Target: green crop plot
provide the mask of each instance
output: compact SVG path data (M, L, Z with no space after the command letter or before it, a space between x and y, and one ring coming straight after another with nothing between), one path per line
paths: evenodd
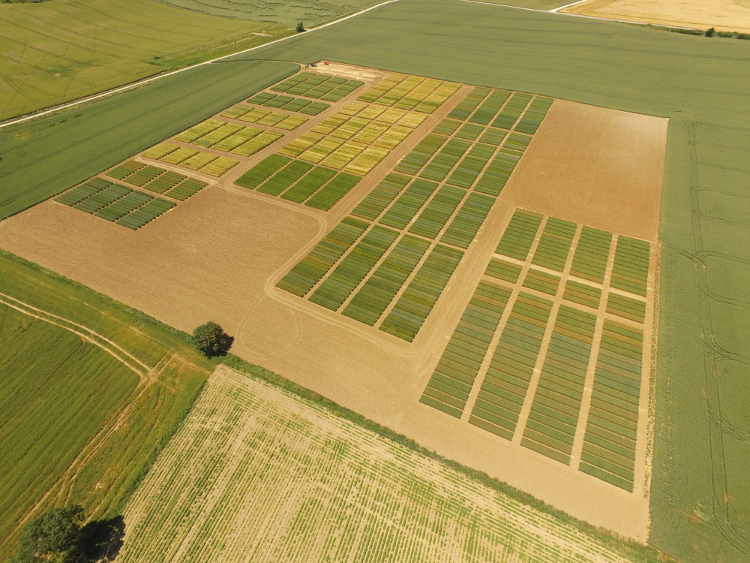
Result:
M430 182L426 180L416 179L409 186L390 208L386 212L380 220L380 223L399 229L404 229L429 199L437 188L438 184L434 182Z
M532 140L532 136L524 135L519 133L513 132L506 141L503 146L504 148L524 152Z
M277 283L277 287L300 297L305 296L341 257L348 249L364 232L368 228L369 223L356 219L347 217L338 225L299 263Z
M175 137L176 140L188 143L191 143L204 136L226 125L226 123L220 120L214 119L209 119L181 133Z
M75 205L75 208L86 213L92 214L126 195L132 191L132 189L116 184L110 186Z
M94 178L56 198L55 201L71 207L75 206L84 200L112 185L112 182L99 178Z
M207 183L196 179L190 178L166 192L165 195L176 200L183 201L188 199L207 185Z
M566 464L570 464L570 456L577 426L584 385L594 333L596 316L566 306L561 304L556 320L527 423L521 445Z
M122 180L137 171L146 166L145 164L135 161L129 161L108 172L107 171L107 175L118 180Z
M552 296L556 295L560 281L560 277L531 268L528 272L523 282L523 287L525 287L539 291Z
M501 192L508 180L520 158L520 155L507 149L501 148L492 161L480 179L475 188L476 191L490 195L497 196Z
M537 232L542 220L542 216L532 212L518 209L516 210L503 235L495 252L523 261L525 261L532 245Z
M454 134L458 138L472 141L475 140L484 132L485 128L484 126L473 123L466 123ZM452 121L447 119L443 121ZM446 134L452 134L450 133L443 133ZM437 130L432 132L438 132Z
M387 317L383 321L380 326L381 330L410 342L414 339L423 324L429 315L448 281L463 257L463 252L443 245L437 245L432 251Z
M474 112L469 121L473 123L477 123L483 125L488 125L493 119L502 106L503 106L510 96L511 92L503 90L494 90L486 99L478 109Z
M375 102L380 105L426 113L432 113L454 93L460 86L459 84L449 83L433 79L427 79L417 76L409 76L393 73L363 95L359 96L359 100L366 102Z
M535 97L531 104L514 130L532 135L536 133L553 102L551 98Z
M565 300L583 305L595 309L599 308L602 292L600 288L577 282L572 280L567 280L563 296Z
M626 490L632 492L634 479L635 457L641 386L643 335L641 331L617 323L605 322L597 363L590 408L579 469L585 472Z
M469 117L479 105L487 96L491 91L491 89L483 87L475 87L448 115L449 118L457 119L463 121L467 120Z
M507 130L494 128L488 128L485 132L480 139L481 144L482 143L498 146L502 143L506 136L508 132Z
M511 129L521 115L531 99L533 97L528 94L518 93L514 93L503 109L497 117L492 123L493 126L503 129Z
M308 173L300 180L280 196L280 198L297 203L301 203L305 201L336 175L336 171L329 169L320 167L316 167Z
M482 170L495 152L495 147L490 145L480 144L473 145L471 149L456 167L448 179L447 183L467 189L471 187L478 179Z
M141 192L133 191L122 198L108 205L95 213L96 216L109 221L115 221L119 219L153 199L153 196Z
M614 264L610 283L612 287L646 297L647 289L650 254L650 246L648 242L623 236L619 236L617 242Z
M331 106L329 104L321 102L313 102L312 100L283 95L278 95L267 92L263 92L252 97L246 102L267 107L303 113L309 115L317 115ZM250 106L242 105L231 108L221 115L225 117L236 118L249 112L253 108Z
M166 170L152 166L145 166L133 174L127 177L126 182L137 187L142 187L162 174L166 172Z
M409 232L432 239L436 238L461 202L466 194L463 190L449 186L443 186L424 209L410 228Z
M347 316L373 327L411 274L430 246L429 242L406 234L393 248L381 264L355 295L342 313Z
M257 189L259 192L274 196L278 196L313 168L313 165L300 161L293 161L282 168L261 184Z
M561 272L563 271L571 247L572 241L576 231L576 224L555 218L550 217L546 223L538 245L532 260L532 264L544 267Z
M150 201L141 207L130 213L117 221L116 223L135 231L176 206L173 202L157 198Z
M513 437L537 359L552 306L550 301L525 293L521 292L514 303L509 317L493 356L468 422L510 441Z
M614 293L610 293L608 297L606 311L611 314L641 323L644 322L646 311L646 305L645 301L640 300Z
M462 122L454 119L445 118L432 130L433 133L450 136L454 134L463 124ZM485 128L481 128L482 130Z
M514 284L518 281L522 268L518 265L494 258L492 258L485 271L485 275Z
M413 175L423 168L427 162L448 139L440 135L429 134L423 139L418 144L414 149L403 158L395 168L395 171Z
M267 180L271 176L285 165L292 159L276 154L268 157L252 168L235 181L235 184L250 189L254 189Z
M480 368L502 315L510 297L510 290L488 282L480 282L469 304L465 310L419 402L421 402L455 417L460 418Z
M399 232L376 225L353 247L351 251L313 293L310 297L310 301L333 311L337 311L343 303L391 246L398 236Z
M321 98L327 101L337 102L364 84L360 81L350 80L311 73L304 72L286 80L270 89L275 92L283 92L291 95L308 97L309 98Z
M612 233L584 226L581 232L571 267L570 274L587 280L599 283L603 282L612 240Z
M495 202L494 198L475 193L470 193L441 238L441 242L447 243L465 249L469 247L488 214Z
M385 209L401 192L406 185L411 179L410 177L395 173L390 173L357 205L351 213L353 215L371 221L377 218Z
M187 178L186 176L172 171L169 171L143 186L147 190L160 194L164 193Z
M362 179L357 176L345 173L340 173L333 178L329 183L305 202L305 205L317 209L324 211L328 211L355 186Z
M471 142L454 138L449 140L420 174L421 177L439 182L445 179L455 165L461 158L471 145Z

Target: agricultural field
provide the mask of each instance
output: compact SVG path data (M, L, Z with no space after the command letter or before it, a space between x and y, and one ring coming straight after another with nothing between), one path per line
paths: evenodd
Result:
M154 456L190 406L210 371L210 364L195 353L173 330L83 287L3 252L0 256L0 310L3 321L0 325L0 362L5 384L0 395L3 456L0 462L3 519L0 523L0 558L7 560L14 547L20 526L42 510L67 503L82 503L91 518L109 518L119 513Z
M293 32L285 25L255 21L237 21L180 9L150 0L58 0L44 3L0 3L0 20L3 30L0 40L0 50L5 54L0 61L0 121L96 93L177 67L236 52L282 37Z
M214 373L182 428L163 452L124 513L130 529L117 561L125 563L147 561L347 561L542 561L623 562L635 560L616 546L609 546L552 517L501 494L424 455L388 440L311 402L222 366Z

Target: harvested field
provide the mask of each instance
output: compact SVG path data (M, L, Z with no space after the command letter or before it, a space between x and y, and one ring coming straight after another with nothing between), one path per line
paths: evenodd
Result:
M419 399L445 347L491 258L506 225L525 190L516 187L519 180L559 163L547 160L534 147L559 145L559 131L553 122L570 123L581 110L574 104L555 103L466 251L457 247L444 257L434 256L436 248L453 248L437 240L426 250L420 234L404 233L370 270L371 274L335 313L274 287L328 235L330 242L289 284L300 294L313 294L327 272L334 272L346 250L355 248L373 217L385 216L409 189L409 176L396 172L362 180L327 214L225 182L201 191L158 220L134 232L113 232L110 225L53 202L45 203L0 224L0 245L149 313L185 331L211 317L236 336L234 351L239 354L452 458L489 473L579 517L631 537L645 539L648 517L647 497L626 492L603 481L503 439L497 435L419 403ZM406 288L414 287L413 295L426 295L420 277L408 274L416 261L444 271L452 253L465 253L425 321L422 300L413 301ZM585 166L571 168L570 185L588 186L588 176L623 169L613 165L620 153L614 150L598 153ZM597 110L587 115L612 129L606 138L579 139L579 151L588 151L627 136L627 120L610 118L611 110ZM418 232L432 232L442 220L451 190L446 190L419 223ZM330 292L335 304L367 264L357 259L341 272L344 285ZM368 325L377 314L397 333L413 334L415 321L424 323L411 344ZM561 197L554 210L558 217L578 222L580 206ZM618 217L592 216L592 226L616 232ZM448 105L421 126L426 133L438 125L452 109ZM387 162L391 168L417 143L397 149ZM663 147L663 137L648 137L652 153ZM609 182L598 187L600 197L612 185L627 191L625 184ZM556 245L550 244L545 263L554 263ZM284 162L268 169L266 180L283 168ZM653 175L630 183L637 189ZM61 234L52 241L48 235L51 229ZM345 230L335 230L346 221L351 225ZM622 196L630 207L636 198ZM620 213L634 216L625 206ZM660 182L650 187L658 193ZM510 275L501 266L499 275Z
M630 561L628 557L560 521L505 496L428 457L383 438L294 395L221 366L214 372L186 422L159 458L125 512L128 534L117 561L124 563L147 561L202 562L351 560L416 562L537 560L549 563L569 561L608 563ZM220 536L222 541L206 541Z
M711 0L699 2L687 2L680 0L589 0L580 4L566 8L561 12L597 17L644 23L669 25L702 29L714 28L731 32L750 32L750 4L743 0Z

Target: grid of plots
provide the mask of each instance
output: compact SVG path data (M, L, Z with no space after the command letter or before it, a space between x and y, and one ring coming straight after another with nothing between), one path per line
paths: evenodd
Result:
M363 85L363 81L351 80L326 75L307 72L303 72L287 79L269 89L274 92L281 92L292 95L324 100L325 101L336 102L342 99Z
M513 215L474 294L426 386L421 402L522 446L632 492L634 486L637 436L644 372L644 332L649 293L650 243L519 209Z
M474 240L503 187L485 193L471 189L484 165L477 168L477 174L471 180L460 156L448 161L439 154L428 164L435 151L425 158L421 149L432 138L441 139L439 145L455 142L468 143L468 159L481 150L491 156L516 133L507 133L521 123L535 132L551 103L549 99L532 100L532 96L524 95L521 103L509 92L476 88L453 110L454 118L444 120L389 174L352 210L350 220L359 219L365 224L362 241L350 243L352 250L343 258L330 261L324 270L316 270L316 278L300 292L299 280L302 273L309 270L311 261L319 264L320 247L315 250L278 283L279 287L317 304L410 342L414 339L429 315L467 249ZM425 85L425 80L400 75L389 77L363 96L345 109L356 115L368 112L408 111L402 108L377 105L383 100L394 106L403 102L413 107L414 99L407 100L409 92L424 86L419 95L426 99L441 88L433 82ZM509 128L500 134L483 125L502 118ZM472 143L479 138L487 138L488 133L494 144ZM524 135L523 147L528 146L531 136ZM535 113L526 121L526 114L533 109ZM250 176L268 178L259 172ZM471 136L463 132L471 128Z
M247 100L247 103L254 104L270 108L274 108L301 113L308 115L315 116L329 108L329 104L322 102L314 102L308 99L295 97L282 94L276 94L269 92L261 92ZM224 115L227 117L235 117L231 115Z

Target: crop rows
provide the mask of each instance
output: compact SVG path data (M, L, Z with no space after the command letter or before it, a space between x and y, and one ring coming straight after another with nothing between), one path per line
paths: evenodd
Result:
M515 124L518 119L521 115L531 99L532 95L521 93L514 93L503 109L491 125L503 129L510 130Z
M275 109L282 109L288 111L292 111L314 116L329 108L331 105L321 102L314 102L310 100L302 98L296 98L291 96L274 94L267 92L262 92L247 100L248 103L269 107ZM235 118L237 116L229 114L236 108L230 108L227 113L221 114L225 117Z
M399 229L404 229L409 224L416 214L433 194L438 185L437 183L419 179L415 179L383 216L380 220L382 224Z
M491 91L491 89L483 87L476 87L449 113L448 117L462 121L466 121L469 117L479 105L487 96Z
M254 189L267 180L271 176L289 162L292 159L276 154L266 158L236 180L235 184L248 189Z
M171 171L167 171L166 173L159 176L155 179L144 186L147 189L155 193L162 194L168 191L179 183L184 181L187 177L181 174Z
M144 152L143 155L150 158L157 158L152 155L163 154L157 159L170 164L174 164L186 167L193 170L198 170L215 177L219 177L238 164L237 160L179 147L168 143L162 143L151 150ZM244 144L243 148L250 143L256 143L256 140L264 135L261 135ZM262 146L253 152L256 152L262 148ZM240 153L236 150L231 152Z
M463 256L462 251L438 244L431 252L390 313L381 324L380 329L390 334L411 342L418 332L434 306L445 286L448 282Z
M501 148L496 155L492 162L487 168L475 188L475 191L493 196L497 196L501 192L515 168L520 158L519 154L508 149Z
M455 417L460 418L480 368L511 294L509 290L488 282L480 282L470 302L464 312L419 402L421 402Z
M358 98L362 101L414 111L427 114L432 113L460 88L459 84L414 76L410 76L394 73L364 94Z
M612 237L612 233L584 226L581 232L569 274L594 282L603 283Z
M310 301L336 312L344 302L391 246L398 236L399 232L376 225L366 234L337 266L333 271L313 293L310 297Z
M473 240L495 202L494 198L475 193L470 193L468 197L441 238L441 242L454 245L464 249L468 248Z
M406 185L411 179L410 177L395 173L390 173L359 203L351 213L356 216L371 221L377 218L383 211L401 192Z
M130 188L116 184L112 184L95 193L74 206L77 209L86 213L92 214L132 192Z
M605 322L596 369L590 408L579 469L632 493L633 487L641 382L643 335L641 331L615 323Z
M281 129L289 131L293 130L307 122L308 118L300 116L289 115L281 112L275 112L270 110L244 105L237 105L221 115L225 117L233 118L238 120L265 126L275 127Z
M548 349L529 415L521 445L565 464L569 464L579 416L584 386L597 316L562 305L558 312Z
M315 167L280 196L283 199L298 203L302 203L311 196L336 175L336 171L327 168Z
M449 186L443 186L432 199L422 212L410 228L409 232L431 239L433 239L438 235L461 202L464 197L466 192L460 189Z
M647 288L650 253L649 242L624 236L618 236L614 264L610 283L612 287L643 296L647 296Z
M154 198L144 205L118 220L117 223L132 230L136 230L161 215L175 206L173 202L157 198Z
M532 268L528 270L522 286L539 291L552 296L556 295L561 277L538 270Z
M646 308L646 303L641 300L632 298L614 293L610 293L608 297L606 312L611 314L638 322L643 323L645 318Z
M165 193L165 195L174 199L181 201L183 201L191 197L206 186L206 182L191 178L184 181Z
M359 177L354 175L344 173L340 173L333 178L329 183L305 202L307 206L324 211L328 211L361 180Z
M519 209L517 209L510 221L496 249L496 253L508 256L522 261L526 260L543 217L535 213Z
M471 187L477 180L482 170L495 152L495 147L479 143L475 145L461 161L448 179L447 183L467 189Z
M483 125L488 125L510 96L511 92L503 90L494 90L492 93L473 114L469 120L471 122Z
M108 172L109 176L116 179L121 180L139 170L145 166L145 164L135 161L128 161Z
M395 171L413 175L417 173L447 140L444 136L429 134L417 144L415 148L404 157L395 168Z
M300 297L304 297L330 269L346 251L365 231L370 224L357 219L347 217L340 222L324 239L319 242L313 250L277 283L277 287Z
M420 175L421 177L440 182L444 180L451 170L472 144L468 141L454 138L448 141L427 166Z
M396 245L377 269L352 299L343 311L344 315L373 327L424 255L430 245L427 241L413 236L405 235Z
M484 131L485 127L481 125L473 123L465 123L454 133L455 137L466 140L473 141L477 139ZM443 121L451 121L447 119Z
M334 102L338 101L361 86L363 82L318 74L304 72L290 78L269 89L275 92L283 92L287 94L304 96L310 98L314 98Z
M469 420L470 423L511 441L515 431L540 349L552 306L550 301L525 293L521 292L516 299L491 361Z
M518 265L494 258L492 258L484 273L485 275L514 284L518 281L522 268Z
M602 292L600 288L577 282L572 280L567 280L565 288L563 298L568 301L576 303L595 309L599 308Z
M551 98L536 97L531 104L514 130L527 134L534 135L540 126L553 102Z
M576 224L571 222L551 217L549 217L546 223L538 245L532 260L532 264L548 268L560 272L564 269L576 229Z
M157 177L165 172L165 170L160 168L148 165L142 168L131 175L127 176L126 182L137 187L142 187L153 180Z
M518 133L514 132L510 134L504 145L504 148L514 150L523 153L531 142L532 138L531 136L525 135Z
M95 215L108 221L113 222L123 217L153 199L151 195L136 191L131 192L96 212Z

